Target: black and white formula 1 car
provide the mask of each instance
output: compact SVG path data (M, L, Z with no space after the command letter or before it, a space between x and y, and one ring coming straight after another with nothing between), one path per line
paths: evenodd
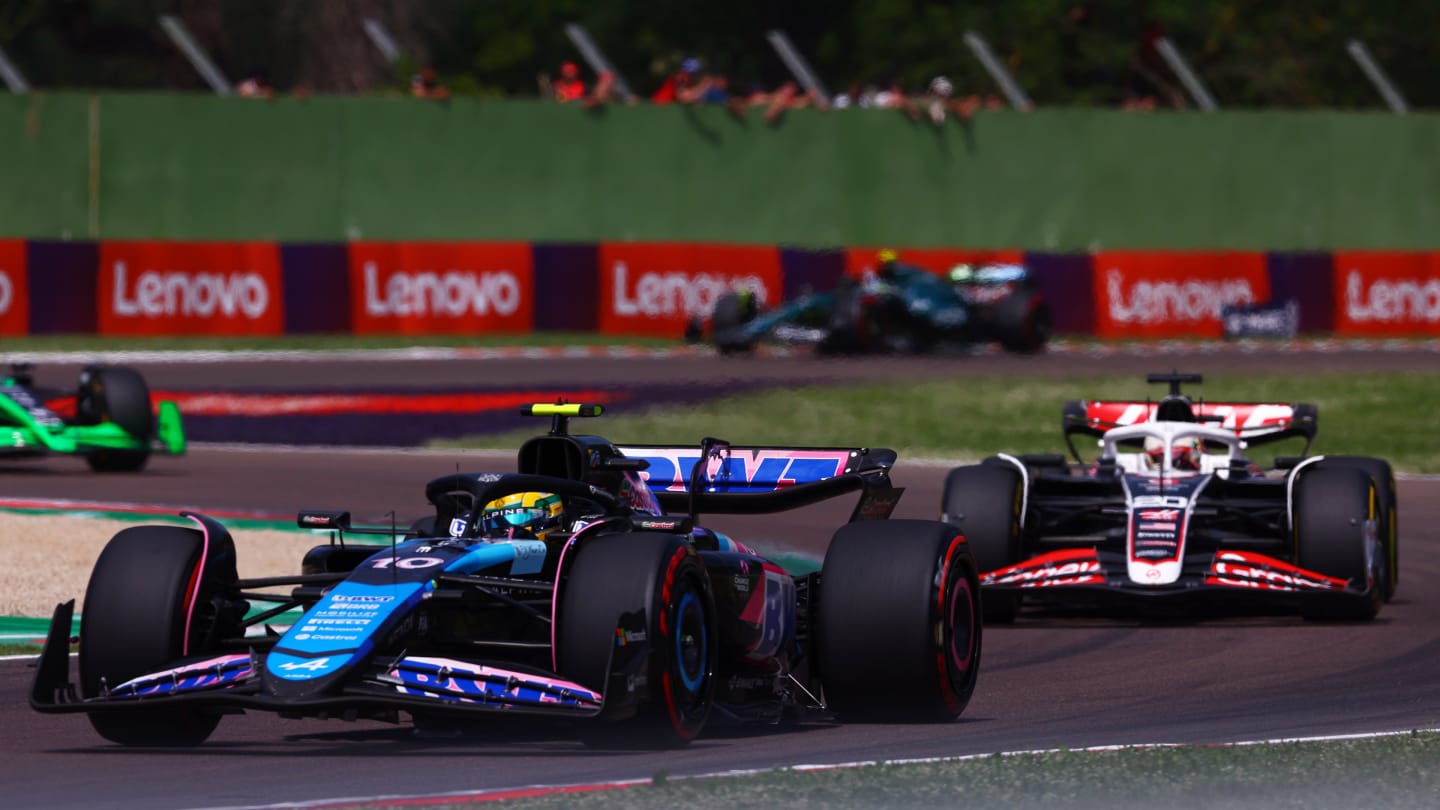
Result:
M1012 621L1024 602L1066 606L1087 602L1161 608L1191 598L1250 608L1288 600L1308 619L1371 620L1391 597L1398 581L1397 506L1392 466L1381 458L1308 455L1317 430L1317 408L1311 404L1195 402L1179 390L1182 383L1201 383L1200 374L1150 374L1148 382L1169 384L1169 393L1154 401L1071 401L1063 404L1063 428L1074 462L1061 455L1000 455L949 472L942 496L942 518L964 531L980 567L986 621ZM1299 457L1276 457L1274 467L1264 470L1246 458L1245 448L1289 438L1304 439ZM1074 448L1076 436L1098 438L1098 458L1089 462Z
M887 519L902 492L889 481L895 453L883 449L737 447L709 438L696 447L628 446L567 431L571 417L599 415L599 405L528 405L527 413L552 416L552 430L521 445L516 473L458 473L435 479L424 490L435 512L401 528L354 527L346 511L302 511L298 525L332 532L330 543L309 549L296 576L239 579L235 546L223 524L189 512L193 525L125 528L108 543L91 574L79 627L79 686L71 682L67 652L74 602L58 605L30 697L39 712L85 712L101 737L126 745L190 745L206 739L226 712L261 710L293 716L398 720L406 712L418 726L446 727L464 718L531 715L570 720L586 742L663 747L687 743L713 718L764 723L799 717L952 720L963 711L975 686L981 650L978 575L964 537L943 522ZM820 571L797 576L727 535L700 526L702 513L767 514L858 491L850 522L836 530ZM388 546L345 542L357 533L389 535ZM292 609L304 611L287 629L268 626Z

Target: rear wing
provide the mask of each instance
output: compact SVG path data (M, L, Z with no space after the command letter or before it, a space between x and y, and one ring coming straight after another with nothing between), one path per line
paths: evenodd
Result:
M895 451L882 448L841 448L740 446L707 437L700 446L622 445L617 448L627 458L645 461L647 467L640 473L666 511L686 511L690 513L759 514L794 509L856 491L863 493L851 516L851 521L888 518L904 489L893 486L888 475L897 458Z
M1292 437L1305 438L1307 455L1318 430L1318 408L1308 403L1187 402L1189 418L1174 419L1175 411L1166 414L1166 421L1190 421L1214 424L1231 431L1249 445L1268 443ZM1067 444L1075 458L1080 458L1074 447L1072 437L1077 434L1101 437L1111 428L1155 421L1157 412L1162 406L1173 406L1175 402L1133 401L1079 401L1065 401L1062 407L1062 427Z

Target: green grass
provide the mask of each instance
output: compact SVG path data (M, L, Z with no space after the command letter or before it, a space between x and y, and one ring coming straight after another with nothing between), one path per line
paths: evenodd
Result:
M610 412L599 420L572 425L572 430L598 433L619 442L696 444L703 435L718 436L740 444L881 446L900 450L902 465L907 457L979 458L997 452L1064 452L1059 416L1062 401L1069 399L1143 399L1163 394L1163 388L1126 376L1057 378L987 377L907 384L881 383L850 386L817 386L742 395L693 406L659 408L641 413ZM1308 402L1319 406L1319 435L1312 452L1371 455L1389 459L1399 471L1440 473L1440 373L1397 374L1206 374L1206 382L1190 393L1210 400ZM440 446L514 448L537 431L532 428L516 432L445 442ZM1304 443L1296 440L1256 449L1252 456L1263 464L1271 455L1297 453Z
M0 352L95 351L121 350L136 351L191 350L222 351L289 350L331 350L405 348L416 346L437 347L527 347L620 345L657 348L678 346L675 340L575 332L536 332L516 335L436 335L416 336L394 335L360 336L345 334L292 335L272 337L196 337L117 338L92 335L70 335L7 337L0 340Z
M615 789L503 801L506 810L687 808L691 810L732 810L736 808L826 808L830 810L894 810L914 808L1004 808L1008 810L1230 810L1237 807L1270 810L1335 810L1361 808L1432 810L1440 804L1440 773L1433 766L1440 754L1440 734L1420 732L1375 739L1331 742L1301 742L1262 746L1194 746L1103 751L1075 751L982 757L960 761L883 765L810 772L779 769L758 775L668 780L662 772L650 783ZM439 806L477 806L462 799Z

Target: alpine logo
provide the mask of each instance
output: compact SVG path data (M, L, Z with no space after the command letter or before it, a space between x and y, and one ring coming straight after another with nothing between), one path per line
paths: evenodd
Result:
M1153 510L1143 510L1138 513L1139 519L1149 521L1175 521L1179 519L1180 515L1179 510L1173 509L1157 509Z

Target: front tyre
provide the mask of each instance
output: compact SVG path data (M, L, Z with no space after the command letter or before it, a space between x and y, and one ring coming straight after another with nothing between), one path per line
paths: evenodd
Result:
M1383 603L1383 557L1376 537L1377 493L1371 476L1358 468L1322 466L1303 471L1295 489L1294 522L1297 564L1302 568L1348 582L1354 592L1305 594L1300 607L1305 619L1362 621L1374 619Z
M836 533L822 564L817 626L817 660L826 702L842 720L880 720L949 721L961 715L975 688L980 662L982 626L979 611L979 586L975 565L967 544L954 528L933 521L885 520L847 524Z
M985 463L954 468L947 475L942 494L941 519L957 528L967 539L979 571L982 575L1014 565L1022 560L1021 520L1023 491L1020 471L1007 464ZM992 590L983 593L983 616L987 623L1012 623L1018 614L1021 604L1019 591L1012 589Z
M228 536L212 537L208 552L202 531L177 526L141 526L128 528L115 535L98 558L86 591L80 628L79 665L83 697L92 698L139 675L161 671L175 661L211 650L219 639L239 632L244 611L225 599L236 578L234 547ZM88 717L98 733L109 741L132 746L190 746L204 741L214 731L220 716L182 706L145 711L91 712Z
M581 737L588 745L629 748L671 748L686 745L703 730L713 701L719 635L713 594L706 569L694 549L680 536L645 533L619 533L582 539L572 550L556 618L556 638L559 673L605 695L605 707L600 716L580 727Z
M1384 601L1390 602L1398 586L1398 505L1394 472L1389 462L1379 458L1358 456L1334 456L1326 455L1322 463L1326 466L1341 465L1359 468L1371 476L1376 487L1378 532L1384 553L1385 575L1382 580L1382 594Z

